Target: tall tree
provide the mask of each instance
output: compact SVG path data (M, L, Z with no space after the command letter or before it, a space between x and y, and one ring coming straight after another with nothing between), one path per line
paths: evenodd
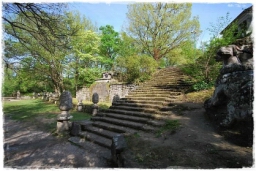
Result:
M19 57L18 61L28 63L27 68L29 73L36 74L40 75L53 83L55 91L59 93L63 91L64 87L63 82L63 67L65 56L67 52L68 44L68 39L70 35L74 34L77 30L69 30L67 27L65 18L63 13L59 9L61 6L58 4L21 4L16 3L12 4L4 4L4 24L5 40L11 43L9 47L17 43L21 49L18 54L15 55ZM13 61L11 54L10 56L5 61L9 62ZM5 52L9 49L5 48ZM32 58L34 60L29 60Z
M151 56L156 60L158 60L164 57L169 55L173 49L182 46L185 41L190 40L196 35L200 35L199 26L199 22L197 17L191 18L191 3L181 3L177 4L169 3L137 3L128 6L128 11L127 15L129 26L127 29L128 33L133 37L136 38L138 44L142 45L146 53Z
M105 25L107 26L102 26L98 29L101 31L101 39L100 52L101 56L105 57L105 59L109 66L105 66L108 68L106 69L111 69L113 64L114 59L116 58L119 50L120 50L120 46L121 40L119 36L119 33L115 31L113 26L109 25Z
M74 35L70 37L70 48L69 55L65 56L68 62L67 69L65 72L68 74L68 78L73 85L72 90L77 90L78 87L85 85L89 85L97 78L100 68L105 65L105 60L100 54L100 48L99 50L100 42L100 37L97 33L97 27L91 21L77 12L68 13L69 27L71 29L78 27L79 28L78 32Z

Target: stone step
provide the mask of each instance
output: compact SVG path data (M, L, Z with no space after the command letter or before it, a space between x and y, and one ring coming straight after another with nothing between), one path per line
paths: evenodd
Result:
M121 106L121 109L126 109L124 110L128 109L123 106L128 107L133 111L140 111L144 112L147 111L143 109L156 109L151 111L159 110L162 111L170 110L172 109L174 105L171 103L162 102L162 104L158 104L152 103L154 104L147 103L147 101L146 101L143 103L131 103L128 101L125 103L116 103L118 102L113 103L111 108L109 109L120 109ZM135 108L137 109L134 109Z
M135 103L131 102L130 104L130 101L126 101L126 103L116 102L112 103L112 106L122 106L133 107L146 108L150 108L159 109L163 107L163 105L161 104L147 104L146 102L142 103Z
M119 133L119 134L132 133L139 131L137 130L132 128L116 125L114 125L110 123L99 121L94 121L93 124L93 126L105 129L106 130L108 130Z
M149 108L137 107L133 107L124 105L121 105L117 106L112 106L108 109L121 110L134 111L138 112L153 113L157 113L158 109L159 108Z
M96 150L99 152L97 153L101 155L101 157L108 158L110 159L111 157L111 153L110 155L109 149L92 142L84 139L85 138L81 138L77 136L74 137L71 137L67 140L69 141L74 144L75 144L80 147L89 151L93 151L92 152L95 150Z
M154 99L159 97L160 98L164 98L162 99L167 98L171 98L176 99L180 97L180 95L176 95L164 94L143 94L145 95L141 94L130 94L125 97L129 98L133 98L142 97L153 99L152 98Z
M159 126L163 125L163 121L161 120L156 121L146 117L139 117L127 115L120 114L114 113L101 113L96 116L101 116L105 117L118 119L123 120L135 122L139 123L148 124L154 126Z
M132 101L133 100L137 100L152 101L164 101L169 98L165 97L138 97L140 96L136 97L126 96L127 97L121 99L130 100Z
M133 116L146 118L155 119L167 119L170 115L170 111L169 113L164 111L158 111L158 113L147 113L141 112L131 111L123 110L111 109L108 109L104 110L98 113L115 113L124 115Z
M158 89L160 90L148 90L150 91L142 90L136 90L129 93L129 95L134 95L134 94L139 95L143 96L141 95L154 94L167 94L171 96L178 96L182 94L182 92L173 92L166 90Z
M140 88L145 89L149 88L147 89L154 87L164 86L175 87L173 86L177 87L181 86L182 87L191 86L191 84L185 83L181 83L175 82L171 83L167 82L169 83L163 82L158 82L156 81L150 84L147 84Z
M169 106L173 106L173 104L172 104L170 100L170 102L166 101L152 101L136 100L128 100L123 98L119 100L116 100L118 101L111 103L114 105L126 105L128 103L129 106L129 103L141 104L150 105L154 105Z
M139 130L148 131L146 132L151 132L155 130L155 128L151 126L145 124L133 122L131 121L126 121L118 119L103 117L99 117L95 116L97 117L92 117L91 120L96 121L98 121L110 123L116 125L127 127Z
M142 95L144 94L138 94L134 93L136 94L130 94L125 97L129 97L127 98L132 97L142 97L140 96L147 97L168 97L171 95L167 94L152 94L154 93L150 94L149 93L147 94Z
M144 101L144 103L155 101L159 101L163 103L165 102L170 103L175 102L180 98L176 97L178 98L170 97L165 97L167 98L161 97L141 97L137 96L139 97L128 97L122 98L122 100L131 101Z
M143 87L139 87L135 90L133 91L143 91L147 92L152 91L157 91L159 90L173 92L182 92L177 89L173 89L174 86L174 88L178 87L177 85L173 86L165 85L155 85L157 86ZM181 87L183 87L182 85Z
M108 138L103 137L90 132L83 131L79 133L79 135L81 138L85 138L85 139L101 146L109 149L111 148L112 140Z
M82 131L85 131L93 133L106 138L111 139L112 139L112 137L120 133L116 132L110 131L109 130L105 130L105 129L93 126L89 126L91 127L87 127Z

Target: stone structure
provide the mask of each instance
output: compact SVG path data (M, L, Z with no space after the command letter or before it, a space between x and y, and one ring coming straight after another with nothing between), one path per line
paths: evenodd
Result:
M17 99L21 99L21 95L19 89L17 92Z
M108 81L110 82L103 82L102 79L99 83L99 81L97 81L89 88L84 87L76 92L76 97L77 99L81 99L87 101L91 101L92 94L96 92L98 93L99 97L99 102L111 102L112 104L113 97L117 95L121 98L125 97L130 92L134 90L138 87L138 85L130 84L125 84L114 82Z
M71 126L71 124L69 120L73 117L69 114L69 110L72 109L73 106L72 101L72 97L70 92L68 91L66 91L62 93L59 99L60 102L59 107L60 111L61 109L61 114L58 115L57 120L57 133L61 133L69 130Z
M102 79L104 79L111 80L113 75L113 73L111 72L104 72L102 75Z
M37 93L33 92L33 99L36 99L36 94Z
M223 67L234 64L241 65L245 65L243 66L249 65L249 67L253 66L253 61L252 56L253 50L252 45L244 45L240 47L239 47L235 45L227 45L229 46L222 47L217 51L216 60L217 61L223 61Z
M77 110L78 112L82 112L84 110L84 106L82 102L82 99L79 99L78 101Z
M112 138L111 151L112 160L118 168L119 167L124 167L124 160L123 153L127 146L126 143L124 136L125 135L119 134L116 135Z
M215 90L213 96L209 99L205 101L204 106L206 110L207 115L215 121L218 125L226 127L230 127L236 121L237 124L242 123L247 127L241 129L252 131L253 127L251 124L253 120L252 118L253 112L252 103L253 105L253 71L252 52L250 57L248 57L248 53L243 53L237 54L238 58L242 59L241 62L225 62L228 56L233 58L235 53L218 53L225 49L225 50L231 52L231 51L226 49L226 47L222 47L217 53L224 62L224 64L220 71L220 75L218 77L216 81ZM228 46L228 48L233 47L233 46ZM243 56L246 55L247 57Z
M93 116L97 115L99 108L97 103L99 102L99 95L96 93L94 93L92 97L92 101L94 104L92 106L92 114Z
M235 37L237 35L239 31L244 31L242 36L245 37L245 36L250 34L251 33L252 33L253 28L253 24L252 20L253 16L253 11L252 13L253 9L252 8L253 6L250 7L242 11L228 26L221 31L221 35L222 34L229 28L233 26L231 25L235 23L238 25L238 29L237 32L232 33L234 34Z

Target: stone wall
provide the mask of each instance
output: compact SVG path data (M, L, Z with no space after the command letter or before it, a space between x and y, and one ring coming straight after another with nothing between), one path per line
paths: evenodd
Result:
M129 94L128 93L137 88L137 86L132 84L113 83L109 82L111 81L103 80L99 80L101 81L97 81L89 88L84 87L80 89L76 92L76 97L78 100L81 99L87 101L92 101L92 97L93 93L98 93L100 102L111 102L112 104L113 97L117 95L121 98L122 98Z

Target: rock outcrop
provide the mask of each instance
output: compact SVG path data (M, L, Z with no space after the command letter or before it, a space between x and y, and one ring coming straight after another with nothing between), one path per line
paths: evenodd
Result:
M252 51L248 51L248 48L245 50L239 48L235 49L235 45L231 45L229 46L223 47L218 50L216 60L220 61L221 59L223 62L223 66L220 70L220 73L216 81L215 90L213 96L209 99L205 101L204 106L207 115L219 126L227 128L232 126L234 123L246 126L246 128L243 127L244 131L253 130L253 62L253 58ZM236 52L234 55L234 51Z

